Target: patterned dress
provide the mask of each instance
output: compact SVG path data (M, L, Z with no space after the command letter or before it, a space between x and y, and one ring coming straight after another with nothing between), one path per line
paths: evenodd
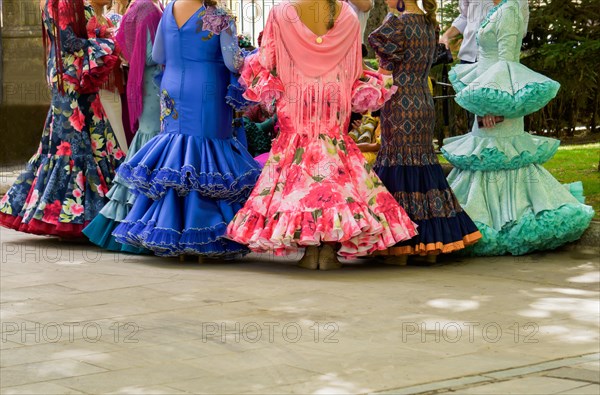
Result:
M29 161L27 167L0 202L0 225L32 234L57 235L63 237L81 237L83 227L97 215L106 202L105 195L111 186L116 168L124 158L124 153L118 146L96 93L99 86L108 78L108 74L117 60L117 56L113 54L114 41L106 39L84 39L75 35L72 22L63 10L68 9L68 1L58 0L57 8L50 6L51 1L47 2L42 12L43 26L48 38L50 51L47 61L47 77L52 91L51 106L47 116L38 150ZM58 83L55 46L57 38L55 32L59 34L63 72L62 85ZM86 6L85 15L87 20L93 17L93 10ZM55 22L54 12L62 12L59 23Z
M393 72L395 84L399 87L398 91L384 107L381 112L382 145L375 164L375 170L385 185L418 226L419 234L410 240L398 244L386 252L393 255L412 254L426 255L453 252L482 238L477 228L461 207L448 184L433 148L435 116L433 99L428 86L428 75L433 59L436 42L434 27L427 22L425 15L405 14L399 16L389 13L380 27L369 36L369 42L380 59L380 67Z
M416 234L414 225L366 162L358 147L346 132L350 118L353 89L362 72L362 63L359 24L353 12L346 3L342 3L342 9L332 29L322 36L317 36L296 18L297 23L286 23L294 9L284 4L275 5L267 21L259 53L247 59L241 76L248 85L246 97L272 103L273 93L277 96L276 106L280 129L279 136L275 139L268 159L255 188L244 206L229 225L228 236L258 252L271 251L277 254L290 254L302 247L318 245L326 242L339 243L338 254L351 257L365 255L410 238Z

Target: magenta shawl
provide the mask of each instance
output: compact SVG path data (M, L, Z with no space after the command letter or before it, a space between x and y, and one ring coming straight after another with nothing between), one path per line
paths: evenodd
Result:
M126 12L121 22L116 38L124 56L127 60L129 64L129 69L127 85L127 99L128 103L129 119L132 130L135 131L139 116L141 115L143 108L143 91L144 87L143 80L146 61L147 32L149 32L152 43L154 43L156 33L162 14L162 5L156 4L151 0L136 0Z

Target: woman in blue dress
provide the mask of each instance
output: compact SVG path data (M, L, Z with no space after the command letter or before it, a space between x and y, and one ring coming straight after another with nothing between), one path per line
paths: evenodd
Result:
M474 221L484 237L470 249L475 255L519 255L538 250L552 249L579 238L594 216L593 208L580 202L583 198L580 183L568 186L562 185L541 165L553 156L560 144L559 140L527 134L524 130L523 116L538 110L547 104L556 94L559 88L558 83L519 64L521 43L525 30L525 21L517 0L494 0L495 6L481 24L477 38L479 45L478 63L455 66L449 75L457 94L455 99L462 107L480 117L483 125L475 123L470 133L445 140L442 152L455 168L449 175L448 180L463 208Z
M207 257L232 257L246 251L244 247L223 237L227 226L249 195L260 173L260 168L244 147L233 135L231 107L227 104L226 95L232 72L236 72L241 63L233 18L227 10L216 7L216 1L176 0L166 7L157 31L153 52L154 61L165 66L160 92L161 118L161 133L152 139L119 169L119 175L139 194L128 215L113 233L118 242L146 248L161 256L197 255Z
M130 125L133 130L137 130L129 148L128 158L133 157L138 150L160 132L160 120L159 89L154 81L154 77L161 73L162 67L152 60L152 48L159 22L162 15L162 7L158 0L136 0L123 17L121 26L116 38L129 64L129 76L127 84L127 96ZM107 195L109 201L83 232L94 244L112 251L120 251L134 253L148 252L146 249L116 242L112 233L118 225L127 215L135 200L135 195L123 181L117 176L112 187Z

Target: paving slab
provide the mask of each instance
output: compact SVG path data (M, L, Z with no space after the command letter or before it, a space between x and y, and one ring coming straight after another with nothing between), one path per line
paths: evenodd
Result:
M294 257L282 258L252 254L240 261L209 264L154 257L110 253L83 243L60 243L54 238L31 236L0 229L0 316L2 320L0 348L0 393L137 393L265 393L338 394L452 392L482 388L499 393L517 393L525 387L539 394L548 388L558 391L595 391L594 373L598 372L599 333L600 258L592 253L567 249L518 257L470 258L444 256L436 266L391 267L374 260L346 261L343 270L326 272L310 271L296 267Z
M600 384L600 371L596 369L596 370L585 369L581 368L576 368L567 367L547 372L545 375L551 377L561 378Z

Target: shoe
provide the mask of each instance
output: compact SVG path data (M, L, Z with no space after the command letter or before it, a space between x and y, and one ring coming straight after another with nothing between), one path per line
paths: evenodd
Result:
M319 267L319 248L316 246L309 246L305 248L305 253L301 260L299 261L298 266L306 269L315 270Z
M437 255L424 255L426 256L419 255L415 255L411 257L411 264L413 265L428 266L435 265L437 262Z
M385 256L384 263L386 264L400 266L406 266L407 264L408 259L408 255L399 255L397 256Z
M319 252L318 262L319 266L319 270L333 270L340 269L342 266L337 257L337 254L333 247L329 244L324 244L321 248Z

